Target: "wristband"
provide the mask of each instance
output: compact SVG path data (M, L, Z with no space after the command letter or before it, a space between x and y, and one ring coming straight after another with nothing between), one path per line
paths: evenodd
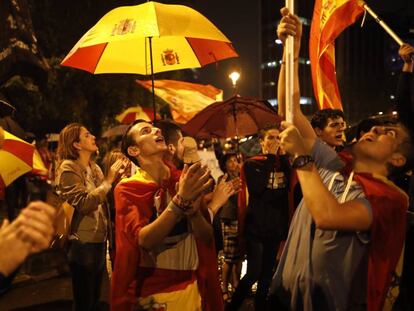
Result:
M183 217L185 215L183 210L177 206L174 202L172 202L168 205L167 209L171 211L177 215L179 217Z
M300 155L295 158L292 163L292 168L296 169L301 168L305 166L309 163L315 162L311 155Z
M183 211L185 212L186 211L192 207L193 200L186 200L182 198L179 194L177 194L173 197L172 201L175 205Z

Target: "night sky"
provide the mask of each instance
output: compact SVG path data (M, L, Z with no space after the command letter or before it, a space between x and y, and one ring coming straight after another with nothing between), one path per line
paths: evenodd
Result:
M241 72L241 76L238 82L237 89L237 93L246 96L259 96L260 92L260 13L259 1L255 0L210 0L206 1L195 1L192 7L204 15L211 21L232 41L235 48L240 57L222 61L217 64L211 64L200 70L200 78L203 83L209 83L225 90L224 97L226 98L232 95L233 91L231 81L228 77L229 73L233 70L237 70Z
M238 87L237 92L245 96L260 96L260 41L261 26L260 23L260 0L196 0L190 5L195 9L204 15L216 25L233 43L240 56L239 58L219 62L217 66L213 64L199 70L201 82L206 83L210 83L225 90L225 97L229 97L233 92L228 74L234 69L241 70L241 77L238 83ZM409 16L414 16L414 0L368 0L365 2L385 20L392 28L396 28L396 31L400 30L399 17L401 17L401 21ZM278 16L280 12L273 12ZM282 3L285 1L273 0ZM299 0L302 1L313 1L311 0Z

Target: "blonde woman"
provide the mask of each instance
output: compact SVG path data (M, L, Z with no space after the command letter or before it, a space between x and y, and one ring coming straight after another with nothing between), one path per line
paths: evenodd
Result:
M106 241L111 232L110 225L109 214L106 203L106 195L111 189L113 183L124 164L122 160L115 161L105 177L98 165L92 160L92 156L97 152L98 148L95 142L95 137L82 125L75 122L66 126L60 133L57 153L59 162L56 177L56 184L62 198L74 207L75 211L72 221L68 255L69 264L71 269L74 301L74 310L97 310L99 302L101 283L105 268Z

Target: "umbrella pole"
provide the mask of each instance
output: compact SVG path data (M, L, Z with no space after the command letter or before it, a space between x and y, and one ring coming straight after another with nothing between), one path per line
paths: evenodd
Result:
M236 133L236 152L238 155L239 151L239 136L237 122L236 108L236 104L234 102L233 105L233 109L232 109L234 121Z
M150 57L150 63L151 75L152 89L152 93L153 111L153 120L155 123L156 119L156 108L155 97L155 93L154 84L155 84L154 80L153 63L152 44L152 37L149 37L149 41Z

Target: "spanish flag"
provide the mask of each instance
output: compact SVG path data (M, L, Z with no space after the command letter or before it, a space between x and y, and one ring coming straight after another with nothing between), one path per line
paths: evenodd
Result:
M356 20L364 11L363 7L364 3L362 0L316 0L315 3L311 28L309 49L313 84L314 92L320 109L330 108L342 110L342 103L336 78L335 57L335 50L334 41L343 30L355 22Z
M169 105L171 110L172 116L175 122L184 124L188 121L197 113L209 105L217 101L222 101L223 97L223 91L211 85L206 85L173 80L155 80L154 87L155 94ZM151 81L136 80L138 84L151 91Z

